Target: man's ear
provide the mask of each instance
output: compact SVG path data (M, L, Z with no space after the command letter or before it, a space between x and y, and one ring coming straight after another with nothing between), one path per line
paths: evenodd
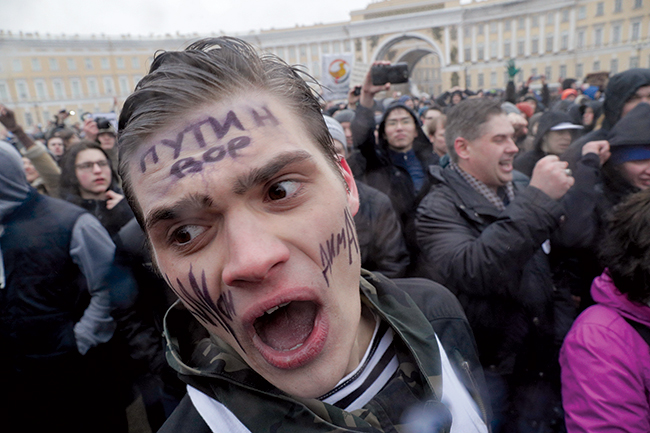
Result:
M469 144L470 144L467 140L462 137L456 137L454 144L454 148L460 160L468 159L470 153Z
M353 216L358 212L359 206L359 198L356 183L353 176L350 168L346 160L343 156L340 156L340 165L342 174L346 185L347 193L347 198L350 211Z

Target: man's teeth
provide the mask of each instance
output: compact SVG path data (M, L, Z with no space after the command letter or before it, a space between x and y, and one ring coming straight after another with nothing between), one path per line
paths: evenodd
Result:
M278 310L278 309L286 306L291 302L285 302L287 303L280 304L265 311L265 314L271 314Z

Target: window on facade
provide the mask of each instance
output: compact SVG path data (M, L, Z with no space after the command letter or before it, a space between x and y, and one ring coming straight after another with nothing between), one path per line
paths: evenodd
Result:
M566 65L560 65L559 74L561 78L566 78L567 76L567 69Z
M37 98L42 101L47 99L47 95L45 87L45 83L39 80L34 83L36 91Z
M498 55L498 41L496 40L494 40L490 42L490 57L492 58L496 58Z
M640 60L638 56L632 56L631 58L630 56L629 67L630 69L635 68L639 68L640 64Z
M562 16L561 21L564 22L569 22L569 9L565 9L563 10L562 11Z
M282 47L278 47L276 51L277 51L277 56L281 58L281 59L285 59L285 55L284 48Z
M20 59L13 59L12 62L12 68L13 72L22 72L22 63Z
M516 79L518 83L523 83L524 77L524 73L522 68L518 74L517 73Z
M547 36L546 39L546 50L544 51L551 52L553 51L553 36Z
M477 83L479 88L482 88L484 85L484 75L483 73L479 73L478 76L478 83Z
M583 72L584 68L583 64L579 63L580 64L576 64L576 74L575 72L576 78L581 79L583 76Z
M490 75L490 86L492 87L496 87L497 85L497 73L495 72L491 72Z
M95 97L99 95L98 89L97 82L94 78L90 78L87 82L88 88L88 92L90 96Z
M525 44L523 40L518 40L517 45L517 56L524 56L525 52Z
M323 54L328 54L329 52L329 43L322 43L321 45L321 49Z
M537 15L533 15L531 20L531 24L533 28L535 28L539 27L539 16Z
M100 62L101 64L101 68L106 70L110 68L110 64L109 59L110 58L102 57Z
M465 47L464 50L464 60L468 62L471 61L471 47Z
M610 72L611 74L615 74L618 73L618 59L611 59L610 64Z
M466 88L470 88L472 87L471 82L472 82L471 78L472 78L470 74L467 74L465 78L466 84Z
M118 81L121 95L128 95L130 91L129 85L127 77L119 77Z
M336 54L340 53L341 51L341 46L340 41L334 41L333 46L333 53Z
M561 50L566 50L568 49L569 37L568 32L563 32L561 36Z
M504 31L511 31L511 20L508 19L504 21Z
M25 121L28 127L29 126L33 126L34 123L32 114L30 113L25 113Z
M93 69L93 65L92 60L91 58L86 58L84 59L85 67L87 70L91 70Z
M638 40L640 35L641 23L639 22L634 22L633 24L632 22L631 35L631 39L632 41L636 41Z
M483 24L479 24L477 27L477 31L478 35L483 35L484 33L484 26Z
M510 41L506 41L505 43L504 41L504 57L508 58L511 57L511 45Z
M77 99L82 97L81 86L80 81L76 79L72 79L74 80L71 80L71 86L72 94L73 98Z
M67 66L68 70L75 70L77 69L75 59L71 58L67 58L66 61Z
M54 94L56 99L60 100L65 98L65 95L63 85L61 81L57 80L56 79L53 83Z
M537 68L531 68L531 72L530 74L531 76L535 76L538 75L538 71Z
M482 44L478 44L477 49L477 57L479 61L485 60L484 59L484 45Z
M351 52L351 41L349 40L345 40L344 43L344 51L347 52Z
M600 64L600 60L599 62L598 60L593 62L593 71L595 72L600 71L601 67Z
M296 50L295 46L290 46L288 50L288 53L290 61L295 61L296 55Z
M538 54L539 50L539 40L537 37L533 37L531 41L531 53L534 54Z
M490 21L490 33L493 34L497 33L497 23L496 21L492 21L491 23Z
M547 66L546 68L545 66L545 71L544 75L545 75L547 81L551 81L552 79L552 68L551 66Z
M621 24L617 24L612 26L612 43L616 44L620 43L621 39Z
M598 2L596 6L596 16L600 16L604 15L604 2Z
M581 6L578 8L577 19L579 20L586 19L586 6Z
M602 45L602 40L603 32L602 28L596 28L594 32L594 44L597 48L598 47Z
M622 0L615 0L614 7L614 12L617 13L622 11Z
M550 12L547 14L546 20L546 24L547 26L551 25L554 25L555 12Z
M10 99L8 88L6 84L4 83L0 83L0 100L4 101L5 102L9 101Z
M579 30L577 33L577 39L576 44L579 49L584 47L585 43L585 31L583 30Z
M36 58L32 58L34 59L31 59L31 65L32 71L42 71L40 59Z
M464 37L467 38L471 37L471 27L469 26L465 26L463 30Z
M113 82L112 78L108 77L104 77L103 79L104 91L106 95L114 95L115 91Z
M140 67L140 63L139 58L134 56L134 57L131 58L131 65L133 69L136 69Z
M643 5L643 0L635 0L634 3L634 9L637 9L642 7Z
M524 17L519 17L517 21L517 24L518 30L524 30L525 28L525 21Z
M116 65L118 69L125 69L125 65L124 58L122 57L117 57L116 60Z
M49 69L52 71L57 71L59 70L59 66L58 59L54 58L50 58L49 61Z

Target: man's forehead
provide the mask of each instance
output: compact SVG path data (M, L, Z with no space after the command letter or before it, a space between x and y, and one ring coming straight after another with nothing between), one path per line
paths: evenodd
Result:
M402 108L394 108L388 115L386 119L388 120L396 118L399 118L412 117L408 111L406 109Z

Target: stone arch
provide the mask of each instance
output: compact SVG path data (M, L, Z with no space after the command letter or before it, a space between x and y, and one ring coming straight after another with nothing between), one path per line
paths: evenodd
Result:
M438 44L432 39L418 33L403 33L389 38L385 41L374 51L370 61L370 63L379 60L387 58L387 55L391 48L401 42L411 39L415 39L420 40L426 43L431 47L431 51L427 51L418 56L412 64L406 60L409 65L409 70L423 57L428 54L432 53L438 56L442 65L444 65L444 56L442 51ZM399 58L403 58L409 53L406 53ZM426 51L424 50L412 50L415 51Z

